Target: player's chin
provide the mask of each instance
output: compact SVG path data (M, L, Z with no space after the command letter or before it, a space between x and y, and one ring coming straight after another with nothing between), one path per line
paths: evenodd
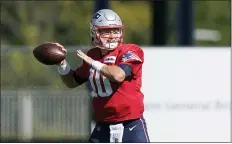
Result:
M116 48L112 49L105 49L108 51L114 51Z
M113 51L117 48L111 48L105 47L101 47L102 50L109 51Z
M110 51L114 51L118 46L118 44L111 44L113 45L109 44L105 47L104 48L104 49Z

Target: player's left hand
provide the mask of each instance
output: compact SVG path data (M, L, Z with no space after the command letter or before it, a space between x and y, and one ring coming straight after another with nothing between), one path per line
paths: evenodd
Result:
M92 64L93 60L92 58L88 56L80 50L77 50L77 56L78 56L84 60L84 61L90 65Z

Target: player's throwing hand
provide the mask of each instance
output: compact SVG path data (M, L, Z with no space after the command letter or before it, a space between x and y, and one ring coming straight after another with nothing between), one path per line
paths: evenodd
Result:
M53 43L55 44L63 50L61 51L65 51L63 52L67 53L67 51L64 47L64 46L58 43ZM65 60L62 61L58 64L56 65L63 65L65 62Z

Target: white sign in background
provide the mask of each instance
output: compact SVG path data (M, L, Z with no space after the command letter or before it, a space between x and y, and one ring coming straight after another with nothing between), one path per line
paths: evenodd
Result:
M230 141L231 130L230 117L230 109L231 67L230 48L196 48L144 48L145 58L145 62L143 68L143 87L145 107L145 111L144 116L147 122L149 135L151 142L226 142Z

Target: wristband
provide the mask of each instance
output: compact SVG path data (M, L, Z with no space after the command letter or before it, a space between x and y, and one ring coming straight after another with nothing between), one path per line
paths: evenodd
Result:
M91 65L92 65L92 68L98 71L99 73L101 69L105 64L104 64L98 61L93 61Z
M58 73L61 75L67 75L69 73L71 69L69 65L65 60L64 63L62 65L58 66L57 70L58 68Z

